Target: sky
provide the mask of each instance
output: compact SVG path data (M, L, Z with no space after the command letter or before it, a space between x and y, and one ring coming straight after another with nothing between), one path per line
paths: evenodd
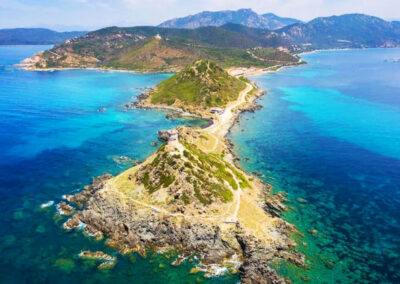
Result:
M320 16L326 16L350 13L364 13L380 17L389 20L400 20L400 0L264 0L0 0L0 28L29 27L45 27L61 31L70 30L92 30L108 26L122 26L155 25L172 18L185 16L203 11L232 10L243 8L250 8L260 14L270 12L275 13L280 16L292 17L307 21Z

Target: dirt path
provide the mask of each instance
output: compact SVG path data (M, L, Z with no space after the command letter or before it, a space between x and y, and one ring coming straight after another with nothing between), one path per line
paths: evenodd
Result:
M228 104L224 111L214 123L213 125L203 130L206 133L214 138L215 142L213 146L208 149L203 149L207 152L214 152L223 138L227 133L232 123L235 115L234 109L246 102L246 96L253 88L252 84L246 83L246 88L241 91L237 100ZM193 216L180 213L173 213L161 207L152 205L128 196L129 201L141 206L148 208L157 213L164 214L168 216L174 217L197 218L205 220L224 220L225 223L235 223L239 212L242 190L240 183L232 170L228 169L238 186L237 190L233 190L234 200L224 214L211 217ZM119 194L122 198L126 199L128 197L118 190L115 190L116 187L112 184L108 183L106 186L106 191L112 191ZM179 148L185 147L177 141L174 141L176 148L181 149ZM234 207L234 211L231 215L232 207ZM230 163L233 161L227 161Z
M219 144L221 139L227 134L228 130L233 122L231 121L234 117L233 110L242 104L246 102L246 96L253 88L252 84L246 83L246 88L242 91L241 91L237 100L228 104L224 111L214 123L203 131L209 134L215 138L215 142L213 146L209 149L207 149L207 152L214 152Z

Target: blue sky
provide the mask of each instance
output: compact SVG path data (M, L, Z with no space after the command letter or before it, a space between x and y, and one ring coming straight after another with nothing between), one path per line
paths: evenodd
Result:
M124 26L147 25L154 25L171 18L184 16L206 10L210 11L245 8L250 8L259 13L272 12L282 16L295 17L304 20L309 20L315 17L357 12L369 14L388 19L400 19L400 0L264 0L145 0L0 0L0 28L21 27L46 27L58 30L85 29L95 29L113 25Z

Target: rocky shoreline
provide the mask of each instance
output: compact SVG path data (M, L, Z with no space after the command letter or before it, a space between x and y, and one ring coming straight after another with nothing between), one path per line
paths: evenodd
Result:
M181 257L170 264L177 265L186 258L181 256L199 255L200 257L200 266L198 270L205 270L211 273L213 265L221 265L228 268L231 273L239 273L242 283L286 283L268 264L277 258L290 261L300 266L304 265L304 256L292 250L296 245L290 238L291 233L296 232L296 228L280 218L280 212L286 210L284 194L276 194L272 197L270 186L264 185L256 177L251 177L253 186L257 189L251 195L256 194L260 209L272 223L258 225L263 227L262 231L275 237L261 238L244 226L240 220L210 221L199 217L170 212L138 201L125 198L120 191L113 189L111 184L113 179L112 175L104 175L95 179L92 184L76 195L65 196L67 201L76 205L78 209L75 213L63 226L67 230L84 228L85 233L100 239L104 234L108 239L107 243L123 253L136 252L145 257L148 248L160 252L170 249L180 251ZM246 111L254 111L258 108L255 103L256 99L265 93L259 91L241 106L232 110L233 116L228 125L228 132L241 112ZM146 105L142 102L148 97L144 96L133 107L165 109L164 107ZM222 143L234 158L232 145L224 134ZM237 267L229 264L238 262Z
M204 224L200 221L198 222L172 216L160 216L159 212L133 204L122 204L118 196L109 192L102 191L106 183L112 176L105 175L95 179L92 185L82 192L67 198L71 202L84 209L76 213L65 225L66 229L80 228L81 224L85 224L85 232L90 231L94 235L104 235L110 238L112 246L122 253L136 252L145 257L147 249L152 249L156 251L164 251L170 249L178 250L183 255L191 255L196 254L201 256L201 265L221 264L237 256L241 261L239 272L242 283L286 283L274 270L269 267L268 263L277 258L285 259L300 265L304 265L304 256L288 250L295 245L290 239L290 233L296 229L282 219L275 229L283 237L281 241L267 246L256 238L246 233L239 222L232 224L223 224L222 226L230 226L229 232L220 226ZM284 208L280 198L270 197L265 199L264 209L271 215ZM269 191L267 186L265 192L269 196Z
M124 104L124 108L127 110L132 109L157 110L169 112L166 116L167 119L184 118L191 118L204 120L208 122L204 127L205 129L213 124L213 119L200 113L194 113L189 111L182 108L169 106L149 104L147 101L153 88L149 88L151 89L146 89L146 91L142 93L137 96L137 100Z

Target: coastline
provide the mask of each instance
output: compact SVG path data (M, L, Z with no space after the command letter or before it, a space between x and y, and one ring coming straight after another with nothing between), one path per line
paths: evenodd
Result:
M256 88L252 81L246 84L246 88L240 92L238 99L228 104L223 114L208 117L214 122L206 128L201 129L177 128L180 141L167 141L164 147L168 151L181 148L188 141L192 142L200 136L207 136L215 145L202 146L198 145L199 149L210 155L225 153L222 159L240 187L233 194L233 201L227 204L211 205L200 213L179 213L145 199L138 198L126 200L125 194L115 187L125 175L131 176L139 172L153 161L158 153L152 155L142 163L115 177L105 176L95 179L93 184L74 196L67 196L67 201L81 208L63 226L68 230L85 226L85 231L93 235L106 235L121 253L134 251L145 256L147 248L161 252L170 249L178 250L185 256L196 254L200 255L199 271L203 271L211 276L217 274L211 267L230 267L229 271L234 274L239 272L243 283L268 283L265 281L276 281L273 283L284 283L284 280L266 264L276 258L289 260L300 266L304 265L304 255L289 250L297 245L289 237L297 229L279 217L281 211L286 209L284 196L280 194L270 195L271 187L262 183L258 178L243 171L236 163L237 158L226 136L241 112L254 109L255 100L265 93L257 89L255 94L249 94ZM252 190L245 189L237 179L240 175L250 182ZM160 221L171 231L167 234L159 231ZM139 230L144 227L151 234L151 238L141 235ZM108 208L120 208L121 212L118 218ZM238 257L240 265L232 267L228 264ZM214 235L213 244L203 245L210 241L210 233ZM192 235L194 231L197 239L182 237ZM159 106L146 106L151 108L166 109ZM259 222L253 222L255 215ZM219 244L215 250L216 238ZM125 225L115 225L121 222Z
M25 71L44 72L66 71L71 70L89 70L114 73L113 72L129 73L142 74L150 74L171 73L175 73L178 71L174 69L168 70L161 70L157 71L151 70L136 70L122 69L118 69L102 67L68 67L46 68L38 68L30 66L28 66L22 63L18 63L20 64L14 64L15 67L20 68Z
M299 183L310 182L310 183L314 180L320 180L325 181L322 169L317 176L313 176L313 171L309 176L307 172L304 175L295 173L291 167L290 170L283 168L278 168L278 164L285 161L285 154L292 149L296 151L296 145L302 145L302 143L293 143L293 147L283 148L281 150L279 145L283 146L284 143L280 143L278 135L276 138L276 143L272 144L268 147L262 147L270 144L265 143L274 138L274 127L263 127L259 126L260 121L268 121L276 114L276 110L279 109L279 113L281 113L281 110L278 105L274 104L271 105L270 102L275 100L272 95L272 86L270 81L275 77L273 74L266 75L264 75L253 77L248 78L256 82L262 88L268 90L268 97L263 97L263 99L258 101L258 103L263 105L265 110L264 114L259 113L255 115L251 113L247 114L238 114L236 119L240 119L240 127L238 126L239 122L235 124L232 124L232 126L237 125L232 132L232 135L230 135L225 139L231 138L235 144L235 148L231 152L234 157L236 152L242 160L242 162L237 162L236 167L240 168L245 169L249 174L253 172L254 176L258 176L253 170L257 169L264 173L266 178L261 178L266 182L270 182L274 185L276 184L275 190L280 190L280 188L285 191L289 192L288 198L291 200L291 204L287 204L289 212L285 213L285 220L294 224L295 224L299 227L306 237L302 240L307 242L302 244L302 241L297 241L299 245L298 249L309 257L313 257L317 262L317 267L311 265L310 270L303 270L302 268L298 268L291 270L291 264L282 266L277 268L279 272L286 276L290 277L294 282L301 282L300 275L305 275L309 276L311 283L317 279L329 279L327 274L333 275L331 279L335 280L345 278L344 270L343 275L339 273L341 268L347 268L348 263L346 263L346 259L342 262L341 258L329 258L334 262L326 263L319 262L318 258L314 257L320 252L324 253L328 246L325 245L321 240L321 239L326 237L331 231L330 224L330 220L335 220L336 216L341 216L337 212L337 210L334 211L336 215L328 216L328 219L322 219L324 222L315 226L312 222L320 217L318 210L315 210L314 203L315 201L317 204L329 204L328 200L320 197L323 197L324 184L321 186L315 187L315 192L306 192L299 184L299 191L293 190L292 184L294 186L296 181L295 177ZM90 236L88 240L84 237L83 240L84 240L83 244L79 239L79 236L77 240L73 240L77 234L76 232L63 234L60 231L60 236L63 240L64 245L67 249L68 255L66 253L64 257L73 257L75 260L77 252L81 249L90 249L84 242L87 241L93 242L91 237L96 235L89 232L84 233ZM187 268L187 262L183 261L184 267L176 268L169 266L169 263L173 260L174 256L171 256L172 260L166 260L160 255L157 255L157 257L163 259L164 270L159 269L154 274L161 278L166 275L169 275L165 277L167 278L173 273L180 275L183 278L188 277L190 268ZM126 265L127 269L130 269L135 272L139 269L139 275L142 268L142 275L150 275L152 271L145 271L142 267L142 263L147 266L149 261L153 262L154 261L151 255L145 260L143 260L139 257L135 255L138 263L133 264L132 267ZM315 55L319 55L316 57L312 56L311 58L302 56L306 61L310 60L310 65L313 65L313 61L311 59L319 58L320 55L328 56L332 55L337 54L337 56L342 56L346 54L351 58L353 51L342 51L323 52L315 51ZM360 259L360 263L357 263L357 268L363 268L363 274L371 271L371 274L374 270L373 269L369 270L365 269L369 263L364 259L370 258L374 260L373 253L371 258L371 253L368 249L364 254L362 259ZM282 74L277 77L283 76L284 78L288 77L290 82L290 77L293 71L296 73L301 73L306 66L300 66L300 68L287 70L277 74ZM121 264L124 264L123 259L128 257L122 257L118 254L114 254L112 251L111 255L116 255L118 258L118 266L113 270L107 273L110 275L117 275L120 271ZM58 198L61 194L56 192L54 198L47 198L42 200L56 200L55 205L45 211L50 215L54 211L54 207L58 204ZM46 223L46 227L52 229L56 227L55 229L59 231L59 224L61 223L55 224L50 219L50 222ZM114 147L119 150L123 149L122 146L118 146L118 141L123 141L117 136L113 141ZM60 190L65 192L67 191L69 192L71 188L75 189L73 194L77 193L76 188L82 189L82 184L77 186L73 185L72 186L68 185L70 189ZM246 140L247 141L256 141L253 139L264 136L261 140L257 140L257 143L252 142L251 145L247 145L250 147L245 147ZM130 144L135 143L139 136L135 136L128 139ZM81 271L80 265L77 265L76 269L71 275L71 276L75 273L80 273ZM318 229L318 233L314 235L307 230L314 229ZM268 158L275 154L274 150L283 154L272 158ZM313 216L313 212L315 215L315 219L311 218L307 219L301 217L303 213L306 217ZM297 200L297 196L304 198L307 204ZM153 128L152 132L155 133L157 129L161 129L161 127L151 127ZM334 222L335 226L333 229L337 228L341 228L341 226L336 224L340 222ZM281 181L285 178L288 178L288 180L291 184L286 183ZM130 155L128 151L124 155L133 156L137 156L136 153ZM283 179L271 181L270 177L275 178L282 178ZM271 120L271 121L279 123L280 116L278 113L277 121ZM358 244L353 243L354 247L358 249L363 247L356 245ZM147 141L142 145L146 145L149 148L148 146L151 141ZM34 72L27 72L29 76L35 75ZM158 263L159 262L155 261L153 266L157 268ZM335 265L333 269L324 266L331 265ZM96 166L97 161L93 160L96 167L100 167L101 163ZM358 51L360 52L366 54L370 53L366 50L364 51ZM125 102L129 100L129 95L127 98L119 103ZM39 238L43 238L39 236L44 236L44 234L35 234ZM55 251L51 251L48 255L51 253L55 256L57 255ZM349 253L345 257L353 257L355 256ZM99 78L101 74L107 77L107 73L99 73ZM92 174L87 175L83 172L84 177L92 176ZM347 211L343 211L342 217L346 218L345 212ZM99 242L99 248L97 249L103 250L102 246ZM301 141L301 135L298 135L297 140ZM192 280L196 277L202 277L200 276L195 276L191 275ZM57 72L53 74L55 75L57 73L63 76L62 72ZM145 156L141 156L141 160L147 157L147 155L143 155ZM329 243L335 245L335 239ZM354 279L359 279L359 275L355 275ZM89 160L91 156L88 156L83 159ZM76 71L76 75L81 74L80 71ZM119 77L119 73L115 73L115 77ZM327 177L330 178L335 179L334 173L331 177ZM87 72L83 71L82 73L84 77ZM391 268L396 267L393 265L387 265ZM68 76L67 74L72 72L73 71L66 72L65 76ZM152 152L156 151L157 147L154 147ZM177 260L174 264L177 264L181 261ZM39 265L37 264L33 264L32 262L32 267ZM88 74L96 74L89 71ZM131 77L135 78L137 75L132 75ZM265 153L265 155L260 154L261 151ZM68 167L67 162L64 167L64 168ZM108 249L105 250L105 252L110 253ZM326 230L324 229L324 225L327 225ZM377 229L385 228L378 226ZM50 236L50 233L46 233L45 235ZM261 159L258 155L262 157L268 157ZM371 226L370 228L374 229L376 227ZM393 185L393 183L388 183L388 185ZM316 191L318 190L322 193L320 194ZM358 212L353 212L355 216ZM343 238L339 238L339 240L343 241ZM80 263L76 259L76 264ZM122 171L117 169L115 172ZM140 111L140 113L145 113L144 111ZM297 149L302 149L301 147L297 147ZM274 160L278 162L275 165ZM260 74L268 73L269 72L264 72ZM150 86L154 84L146 84ZM269 113L271 115L263 115ZM281 114L285 116L285 112ZM264 162L264 166L260 165ZM338 186L342 186L339 182ZM351 185L357 186L355 183ZM352 233L352 231L344 231L348 232ZM163 117L167 114L163 114L162 117ZM295 118L299 117L296 114ZM41 75L39 72L37 76ZM94 273L89 275L91 277ZM383 274L376 275L383 276ZM153 277L152 280L156 282ZM243 132L240 131L244 128ZM56 182L53 183L57 186ZM382 212L382 215L377 216L384 216ZM365 218L364 214L361 215ZM296 217L298 222L295 221ZM273 80L272 83L276 83ZM277 86L279 88L279 82ZM131 87L129 90L133 90ZM247 130L251 128L251 131ZM265 129L265 133L262 131ZM285 149L288 151L282 151ZM318 165L318 160L316 160L316 161ZM84 182L88 182L85 179ZM324 218L323 214L321 218ZM387 270L383 270L383 273ZM178 280L179 278L173 278ZM340 79L338 76L335 77ZM294 121L297 122L296 118ZM52 73L47 73L50 75ZM121 77L123 74L121 72ZM329 212L328 210L324 212ZM102 152L97 153L101 154ZM291 209L292 206L293 212ZM155 140L154 138L151 140ZM264 149L264 151L260 150ZM302 162L300 159L300 163ZM357 231L357 227L355 230ZM242 148L244 147L247 149ZM301 152L300 155L301 159ZM258 169L261 168L262 170ZM68 239L73 238L70 240ZM95 251L96 249L92 250ZM390 56L387 57L390 58ZM129 76L129 74L126 75ZM334 82L334 80L331 81ZM277 108L274 107L277 106ZM312 168L309 169L312 170ZM372 185L375 186L375 184ZM310 258L307 259L310 260ZM352 271L349 272L352 273Z
M227 135L242 111L255 110L255 100L265 93L257 89L254 82L248 81L236 100L228 103L222 115L210 115L210 113L193 112L186 108L175 108L167 106L143 105L142 108L156 109L176 112L181 116L185 116L208 119L210 123L206 128L195 128L181 127L177 130L182 141L174 142L169 141L159 148L166 148L168 153L179 149L181 154L184 143L191 142L206 135L215 145L198 148L211 156L218 155L239 187L233 194L233 200L226 204L219 203L214 206L196 208L188 213L171 210L147 198L126 196L125 192L119 188L121 179L127 178L131 180L133 176L154 162L158 151L134 167L116 176L104 175L95 179L92 185L85 187L79 194L65 196L65 204L71 207L75 212L67 222L63 224L64 229L82 231L88 236L97 239L107 237L106 245L113 247L122 254L137 252L144 257L149 249L162 253L170 249L179 251L180 255L177 260L192 255L200 255L200 263L196 269L210 276L217 275L222 268L233 274L239 273L243 283L266 283L267 280L276 283L284 283L282 278L267 264L276 258L288 260L300 266L304 265L304 257L291 249L296 246L290 236L297 229L279 217L281 211L286 210L285 199L282 195L271 195L271 187L262 183L257 177L242 170L236 163L237 159ZM288 65L268 69L248 68L241 75L246 76L280 71ZM59 68L50 71L60 70L83 69L111 72L124 72L141 73L136 71L113 70L98 68ZM240 176L249 181L251 190L243 188ZM254 223L254 218L260 221Z
M25 71L51 72L57 71L70 70L92 70L106 72L122 72L126 73L149 74L170 73L174 73L178 71L178 68L173 68L162 70L140 70L118 69L110 67L88 67L90 66L84 67L62 67L42 68L38 68L34 65L39 62L41 54L46 50L42 50L37 53L31 57L26 58L19 63L14 65L15 67L20 68Z

